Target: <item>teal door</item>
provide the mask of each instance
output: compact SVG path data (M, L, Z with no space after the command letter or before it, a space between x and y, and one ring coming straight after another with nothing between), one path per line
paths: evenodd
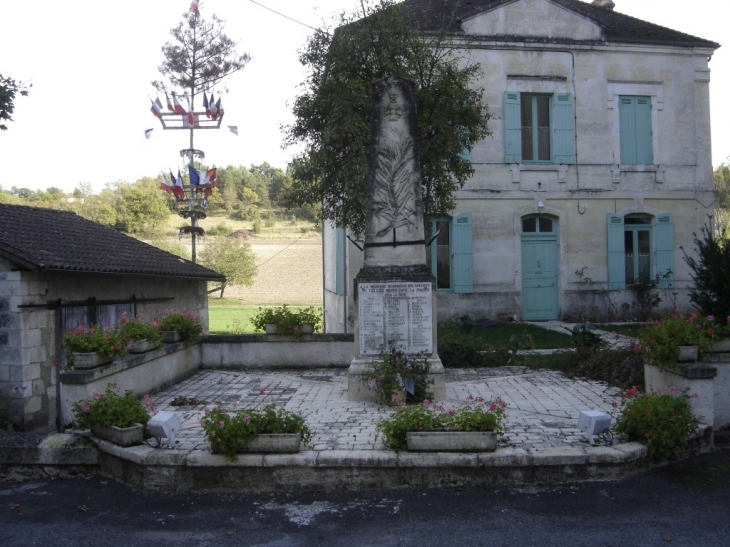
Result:
M523 306L522 319L527 320L552 320L558 318L558 282L557 241L556 220L545 216L541 215L522 218L522 290Z

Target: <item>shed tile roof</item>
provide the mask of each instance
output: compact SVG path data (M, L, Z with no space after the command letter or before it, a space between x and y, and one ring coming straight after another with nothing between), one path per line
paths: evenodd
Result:
M718 48L720 44L634 18L616 11L604 9L578 0L550 0L593 21L603 29L607 42L622 42L676 45L691 47L701 47ZM426 31L436 31L440 30L461 31L461 21L467 18L511 2L515 0L405 0L402 4L410 10L413 23L418 29Z
M92 273L106 275L122 274L144 276L165 276L204 280L224 280L223 275L79 216L72 212L16 205L0 204L0 255L22 267L34 270L76 273Z

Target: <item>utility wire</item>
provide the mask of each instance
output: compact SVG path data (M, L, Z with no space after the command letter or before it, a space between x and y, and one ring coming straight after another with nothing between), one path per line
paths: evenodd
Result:
M311 29L317 31L322 30L320 29L316 28L301 22L279 12L275 11L275 10L264 5L254 0L249 0L253 3L280 16L285 18L291 21Z
M275 254L265 261L261 263L256 265L256 267L258 267L262 266L267 263L280 254L299 241L303 238L309 234L303 234L302 236L295 240L290 244L280 251Z

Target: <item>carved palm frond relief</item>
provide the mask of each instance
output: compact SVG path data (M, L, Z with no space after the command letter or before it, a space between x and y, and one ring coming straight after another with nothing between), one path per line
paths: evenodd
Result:
M378 163L375 176L373 207L374 215L386 221L387 225L378 232L376 236L381 237L393 229L413 224L412 216L416 214L411 205L415 203L415 199L412 178L411 160L413 159L413 142L411 138L391 129L388 133L388 142L378 153Z

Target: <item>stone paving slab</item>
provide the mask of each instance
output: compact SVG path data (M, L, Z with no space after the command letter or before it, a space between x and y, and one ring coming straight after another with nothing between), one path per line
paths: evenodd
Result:
M326 368L301 371L232 371L204 370L154 396L158 410L172 410L178 414L183 428L178 434L178 450L210 450L200 423L206 408L221 406L233 410L274 404L301 415L313 432L313 440L303 451L385 451L376 423L392 414L395 409L372 402L347 401L347 370ZM502 367L489 369L449 369L446 374L446 399L439 402L447 409L468 405L469 397L489 399L500 397L508 403L506 424L508 432L499 439L498 447L537 451L550 448L589 447L586 436L576 427L580 410L598 410L609 412L614 402L620 402L620 391L598 382L568 379L558 371L533 370L522 367ZM198 403L178 406L172 403L191 402Z

